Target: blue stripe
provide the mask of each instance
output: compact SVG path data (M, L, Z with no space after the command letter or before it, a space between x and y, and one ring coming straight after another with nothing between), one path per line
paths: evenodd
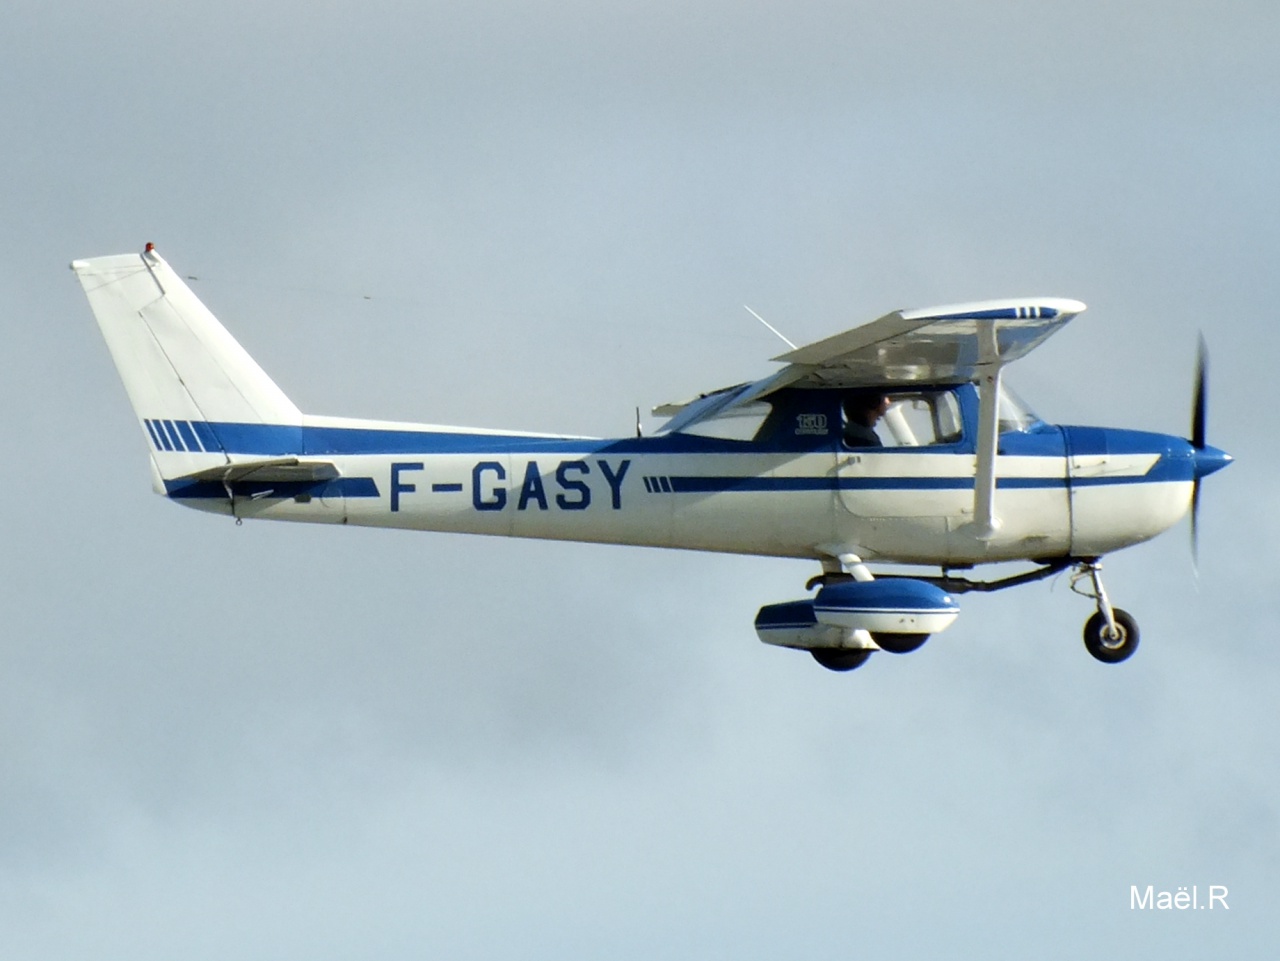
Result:
M724 476L720 477L672 477L670 487L676 493L716 493L732 491L752 492L833 490L837 489L838 479L826 477L794 477L778 478L763 476Z
M276 483L266 482L236 482L231 485L236 497L251 497L256 496L266 499L290 499L300 495L309 495L315 497L377 498L379 493L376 483L372 477L343 477L325 481L297 481ZM187 482L180 480L165 480L166 494L174 499L227 499L226 489L221 482L212 481Z
M747 493L775 493L779 491L851 490L973 490L974 477L671 477L671 494L721 494L735 490ZM1192 480L1193 468L1188 462L1160 460L1144 475L1114 475L1102 477L1073 477L1069 483L1076 488L1098 488L1109 485L1144 484ZM995 484L999 490L1048 490L1065 489L1069 482L1065 477L998 477Z
M194 452L199 452L201 448L190 422L184 421L177 421L176 426L188 450Z
M175 423L171 420L164 420L162 423L165 430L171 440L176 451L185 451L186 449L178 432Z
M193 422L193 426L207 451L222 450L229 454L333 456L349 455L520 454L535 456L539 454L611 455L706 453L795 453L791 448L681 434L665 434L649 437L616 439L533 437L519 435L367 428L308 427L230 422Z
M816 626L817 622L811 598L803 600L779 603L764 606L758 612L754 625L757 630L789 630L812 628Z
M960 609L956 606L945 606L922 608L909 608L891 605L881 605L862 603L854 605L823 605L815 603L814 608L815 612L832 613L862 613L873 614L894 613L923 615L936 614L958 613Z
M688 476L670 478L670 485L674 493L716 493L732 491L751 492L787 492L810 491L862 490L971 490L975 484L972 478L956 477L840 477L821 476L815 477L725 476ZM1066 482L1061 479L1047 479L1045 486L1064 486ZM1019 482L1040 480L1018 478ZM1040 486L1020 483L1014 486Z
M276 425L210 422L209 426L216 438L217 446L229 454L248 454L274 456L308 453L304 444L300 427ZM329 453L358 453L362 451L332 451Z
M1049 489L1064 488L1068 486L1068 479L1061 477L1006 477L997 479L997 489ZM970 482L969 487L974 486Z
M191 422L191 425L204 450L210 452L219 451L221 447L209 423L204 421Z
M973 490L975 481L972 477L838 477L690 476L670 478L670 492L704 494L732 492L872 491ZM1062 477L1006 477L997 479L997 488L1005 490L1042 490L1065 489L1068 485L1082 487L1121 485L1191 480L1192 467L1176 461L1169 463L1161 460L1144 475L1112 476L1067 479Z
M158 450L163 449L160 437L153 420L145 419L144 423L152 439L154 447Z
M964 312L921 318L923 320L997 319L1029 319L1032 310L1037 311L1037 317L1051 319L1058 317L1058 309L1049 307L1034 308L1026 307L1012 307L995 309Z
M652 493L705 494L732 492L800 492L872 490L896 491L951 490L973 490L975 480L970 477L923 477L915 476L843 477L812 476L776 477L747 475L743 476L679 476L644 479L646 490ZM1190 479L1190 469L1176 463L1166 470L1161 470L1160 461L1147 474L1134 476L1109 476L1093 478L1074 478L1069 483L1074 486L1103 486L1186 480ZM1065 489L1069 482L1064 477L1004 477L997 479L997 488L1007 490L1042 490Z

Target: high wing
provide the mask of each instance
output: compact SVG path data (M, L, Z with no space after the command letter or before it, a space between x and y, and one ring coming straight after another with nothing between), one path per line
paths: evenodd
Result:
M715 391L686 403L655 408L655 414L672 416L662 432L674 432L749 403L785 387L841 388L980 383L984 373L996 374L999 369L1029 352L1087 307L1079 301L1060 298L1027 298L989 301L892 312L872 322L791 351L773 359L787 365L768 378Z

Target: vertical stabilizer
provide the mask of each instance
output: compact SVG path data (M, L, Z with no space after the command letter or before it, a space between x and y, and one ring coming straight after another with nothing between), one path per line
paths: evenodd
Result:
M300 453L301 413L296 407L149 244L143 254L128 254L73 261L71 265L84 289L163 478L181 477L230 460L224 440L243 430L244 425L271 425L282 447Z

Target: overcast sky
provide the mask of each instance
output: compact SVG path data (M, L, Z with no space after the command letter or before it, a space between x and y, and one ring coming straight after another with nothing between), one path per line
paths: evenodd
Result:
M1278 418L1270 387L1280 353L1279 10L1274 2L996 2L586 3L18 3L9 6L0 45L2 317L0 454L9 477L0 612L0 955L6 959L689 958L1258 957L1274 950L1280 873L1277 671ZM1105 561L1110 595L1142 623L1142 650L1117 668L1095 663L1079 639L1091 607L1060 579L997 595L966 595L958 623L911 656L880 655L850 676L756 641L751 622L759 605L799 597L813 564L620 548L252 523L243 526L164 503L150 492L145 446L79 287L65 266L73 258L138 250L150 240L305 411L601 435L628 433L635 410L768 373L781 345L741 308L748 303L799 344L904 307L1022 294L1077 297L1091 308L1008 375L1046 420L1187 433L1197 332L1214 351L1209 440L1238 459L1204 488L1199 579L1193 575L1185 526ZM1132 912L1132 885L1228 887L1230 912Z

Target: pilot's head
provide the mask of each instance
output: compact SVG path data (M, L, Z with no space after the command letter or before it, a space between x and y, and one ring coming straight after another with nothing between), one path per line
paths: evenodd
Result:
M890 404L890 398L880 389L860 389L848 392L843 402L845 414L848 421L864 425L872 428L887 410Z

